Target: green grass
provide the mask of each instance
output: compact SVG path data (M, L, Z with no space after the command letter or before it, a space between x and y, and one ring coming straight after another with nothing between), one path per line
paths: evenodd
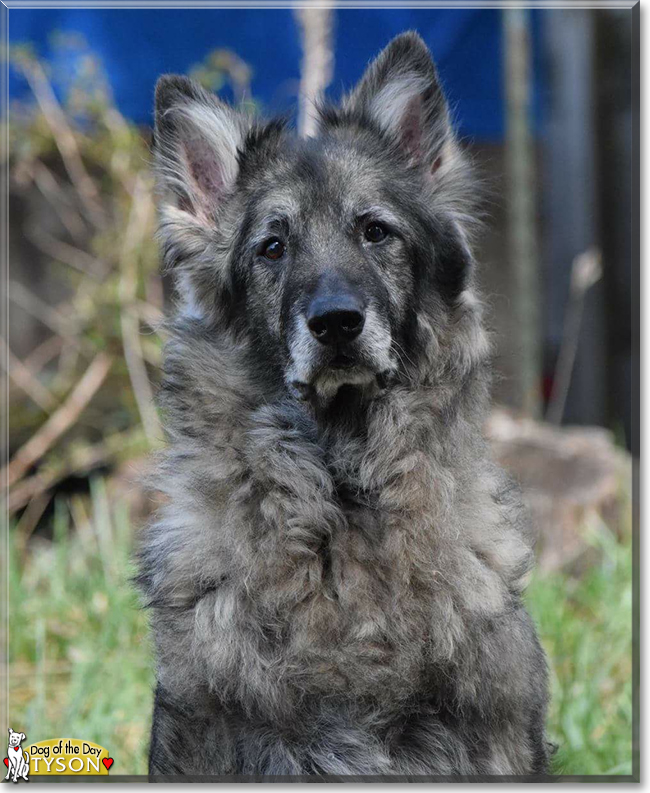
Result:
M87 739L105 746L115 760L114 773L146 774L146 755L152 700L152 659L147 630L147 621L129 581L133 573L130 558L133 538L125 507L110 503L102 480L94 480L88 513L73 503L74 525L67 501L57 501L53 540L35 539L23 559L15 529L11 532L10 597L10 726L25 732L29 743L50 738L69 737ZM534 578L527 599L550 659L552 690L549 733L560 747L555 759L554 772L569 774L631 774L631 547L629 538L617 539L603 524L594 524L590 530L591 543L600 555L596 564L578 580L559 574Z
M575 774L632 774L632 559L630 538L617 539L603 522L596 520L589 528L589 539L600 560L579 579L559 574L536 577L529 589L527 602L540 631L542 642L549 656L551 681L550 735L559 747L554 762L554 773Z
M146 774L146 755L153 696L152 655L148 638L147 618L129 581L134 572L130 558L132 535L125 507L109 503L102 480L95 480L92 489L92 510L84 530L71 532L71 517L63 500L56 503L53 541L36 541L25 563L20 564L16 547L11 550L10 579L9 681L10 685L9 725L26 733L28 743L53 738L67 737L91 740L107 748L115 762L112 771L119 774Z

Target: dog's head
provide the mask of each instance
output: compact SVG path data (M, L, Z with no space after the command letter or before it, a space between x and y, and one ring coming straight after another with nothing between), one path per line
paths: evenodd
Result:
M25 734L21 732L15 732L9 727L9 747L18 747L25 738Z
M301 396L332 396L342 384L354 385L372 394L409 366L417 366L420 314L443 316L458 301L466 283L470 260L461 191L465 184L465 164L450 128L448 110L430 54L418 35L409 32L396 38L368 69L360 83L337 108L319 108L320 123L317 137L305 140L292 135L281 121L261 124L227 106L185 77L161 77L156 92L155 153L161 191L161 236L165 265L176 272L183 312L212 327L228 325L235 333L246 333L262 364L276 368L289 388Z

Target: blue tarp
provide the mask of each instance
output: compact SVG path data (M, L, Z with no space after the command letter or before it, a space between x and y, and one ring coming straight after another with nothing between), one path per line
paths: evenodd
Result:
M295 107L301 56L299 33L292 10L178 9L10 9L9 14L9 43L31 43L40 55L52 59L64 57L51 45L54 32L82 33L91 50L102 58L118 105L123 114L138 123L151 124L152 96L156 78L163 72L186 73L215 48L231 48L253 68L252 94L268 112L285 112ZM428 44L436 60L462 134L482 140L499 140L503 135L503 109L501 12L494 10L456 9L336 9L335 70L330 92L334 98L358 79L369 60L395 35L407 29L416 29ZM539 41L539 13L534 16L535 69L534 115L537 129L541 120L541 65ZM14 75L10 79L10 97L15 98L26 94L26 84Z

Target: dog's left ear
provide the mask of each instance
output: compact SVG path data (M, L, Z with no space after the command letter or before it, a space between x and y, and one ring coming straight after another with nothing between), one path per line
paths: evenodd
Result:
M21 741L25 739L26 737L27 736L23 733L20 733L21 739Z
M343 110L353 115L368 118L399 143L413 160L422 164L433 175L456 153L447 105L433 60L426 45L416 32L407 32L396 37L369 66L359 84L342 102Z

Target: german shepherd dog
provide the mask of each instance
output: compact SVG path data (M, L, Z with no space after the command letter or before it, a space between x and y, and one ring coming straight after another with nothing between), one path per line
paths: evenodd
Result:
M165 504L144 537L140 554L140 583L151 611L157 656L157 685L150 753L151 775L531 775L546 771L548 755L544 726L547 697L546 661L521 596L532 561L531 534L517 490L492 460L481 430L489 400L489 347L473 282L474 181L449 121L449 113L430 53L416 33L394 38L338 107L319 107L320 129L314 138L298 139L281 120L263 123L235 110L185 77L163 76L157 85L154 151L160 190L160 237L165 269L174 273L179 299L170 324L160 399L169 440L156 477Z

